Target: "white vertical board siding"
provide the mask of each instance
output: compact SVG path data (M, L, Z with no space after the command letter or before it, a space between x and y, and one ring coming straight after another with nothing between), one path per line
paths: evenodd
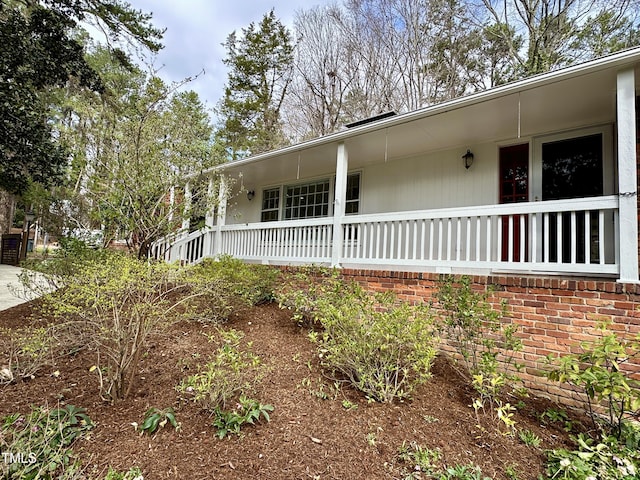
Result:
M461 156L466 152L466 148L440 152L368 166L363 170L361 189L361 213L366 214L408 211L414 210L495 204L498 200L498 150L495 144L485 144L477 147L469 147L474 154L474 162L470 169L466 170Z

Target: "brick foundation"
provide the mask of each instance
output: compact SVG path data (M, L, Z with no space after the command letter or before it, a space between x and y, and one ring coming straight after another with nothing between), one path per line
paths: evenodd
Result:
M594 338L597 325L603 321L611 322L610 328L621 335L631 337L640 333L640 285L618 283L614 281L596 280L568 279L550 277L472 276L473 288L483 291L489 284L495 289L489 300L497 307L503 299L507 301L507 316L505 320L519 325L518 335L522 338L524 349L519 360L526 366L521 374L527 388L538 394L563 403L574 404L578 399L577 394L563 385L548 382L540 376L547 354L559 355L580 351L579 343ZM363 287L373 291L394 290L402 299L413 302L433 301L439 282L445 276L431 273L380 271L344 269L341 274L345 279L358 281ZM624 367L640 378L640 358L635 363Z

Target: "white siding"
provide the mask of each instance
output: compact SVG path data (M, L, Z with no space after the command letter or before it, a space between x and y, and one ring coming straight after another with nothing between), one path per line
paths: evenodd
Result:
M462 158L467 148L459 148L455 150L438 152L402 160L394 160L364 168L362 178L361 213L366 214L427 209L494 204L498 202L498 148L494 143L468 147L474 153L474 164L466 171Z

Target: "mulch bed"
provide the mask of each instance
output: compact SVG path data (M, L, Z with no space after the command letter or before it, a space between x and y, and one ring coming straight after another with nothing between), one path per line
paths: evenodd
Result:
M185 321L176 324L150 344L144 356L133 394L127 399L112 405L100 400L96 375L89 370L95 360L94 352L85 350L74 356L62 358L34 379L0 387L0 416L15 412L27 413L35 405L66 403L85 408L96 425L88 437L76 443L74 450L85 466L87 476L101 478L110 466L124 471L135 465L142 469L145 479L388 479L401 478L413 468L398 459L399 447L410 442L441 451L440 465L444 467L472 463L480 466L484 475L496 479L508 479L504 469L512 465L521 480L534 480L543 472L544 450L568 445L568 435L559 427L541 425L536 415L553 405L541 399L528 398L515 416L518 428L534 431L542 440L539 449L524 445L519 439L503 435L489 425L481 429L471 406L473 393L444 358L438 358L433 369L433 378L417 390L410 401L387 404L369 403L361 394L345 386L336 394L331 380L324 377L313 345L307 338L306 331L290 319L290 313L268 303L234 315L225 326L244 332L243 343L251 342L251 349L270 368L255 397L275 407L270 422L244 427L241 435L218 440L208 415L176 391L175 386L186 376L198 372L197 368L216 347L205 335L215 331L215 326ZM149 407L174 407L181 431L165 427L153 436L138 434L131 423L141 423ZM0 327L15 328L43 320L32 318L32 303L0 312ZM351 401L357 408L345 409L343 400ZM58 369L59 376L50 375Z

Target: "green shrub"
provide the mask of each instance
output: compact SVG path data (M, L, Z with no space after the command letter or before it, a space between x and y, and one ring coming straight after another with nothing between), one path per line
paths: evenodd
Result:
M203 272L204 275L210 278L221 278L228 282L229 288L231 292L251 305L255 305L273 300L274 290L279 274L279 270L273 267L266 265L249 264L227 255L224 255L215 260L205 260L199 267Z
M280 308L285 308L293 312L291 317L300 325L305 325L309 326L317 322L323 304L339 304L345 299L344 290L349 287L340 277L338 270L312 266L303 266L292 272L287 272L275 292L275 299L278 303Z
M22 298L30 299L44 295L64 286L89 263L96 262L101 262L110 254L106 250L93 248L84 242L73 238L62 237L59 242L60 246L55 253L43 260L37 259L29 259L22 263L23 269L19 276L20 289L15 289L14 294Z
M6 458L0 461L0 477L8 479L78 479L83 478L79 462L75 461L71 447L76 440L86 434L93 426L91 421L83 409L69 405L52 410L42 407L37 408L27 415L15 414L4 417L2 421L0 440L0 450Z
M217 350L212 358L204 367L202 371L183 380L176 388L179 392L187 394L195 401L208 411L213 412L218 408L225 409L231 401L236 399L240 394L249 393L260 380L263 374L259 357L252 353L240 350L241 333L234 330L222 332L224 342Z
M511 431L510 417L499 397L508 389L512 389L521 382L517 374L522 366L516 362L515 354L522 350L522 342L516 335L517 325L504 325L500 320L505 313L506 305L503 301L501 310L494 309L488 300L489 292L477 292L472 289L470 277L464 276L457 281L452 277L448 277L441 283L437 296L442 314L440 329L452 347L457 351L462 367L457 369L468 380L479 395L474 401L476 412L483 410L488 406L495 420L502 420Z
M49 329L42 327L26 327L18 330L0 328L0 354L4 354L7 360L6 364L7 372L0 379L0 384L10 382L18 378L29 378L35 375L45 366L53 364L54 354L54 340Z
M70 278L66 287L45 297L43 308L59 317L77 322L78 327L84 331L91 344L97 351L97 358L94 370L98 376L101 394L107 401L127 398L133 386L143 348L148 338L164 329L169 323L179 318L181 305L188 300L188 296L176 302L175 298L186 290L186 282L177 267L161 263L148 263L120 254L109 254L103 260L86 263L81 270Z
M340 300L334 302L331 296L319 297L315 306L317 317L324 329L317 338L322 364L338 375L338 379L346 379L371 399L384 402L409 397L415 387L425 382L430 376L430 370L437 351L436 346L438 341L429 307L425 305L413 306L406 302L399 301L392 294L372 295L367 293L356 283L342 285Z
M640 381L634 379L620 367L633 358L637 358L640 351L640 335L633 340L620 339L614 332L609 331L606 324L601 324L600 328L602 335L593 341L581 343L582 353L566 355L558 358L550 356L549 360L554 368L547 373L548 378L575 386L585 394L586 404L586 411L592 420L594 428L606 435L613 435L620 441L624 428L625 416L640 414Z

